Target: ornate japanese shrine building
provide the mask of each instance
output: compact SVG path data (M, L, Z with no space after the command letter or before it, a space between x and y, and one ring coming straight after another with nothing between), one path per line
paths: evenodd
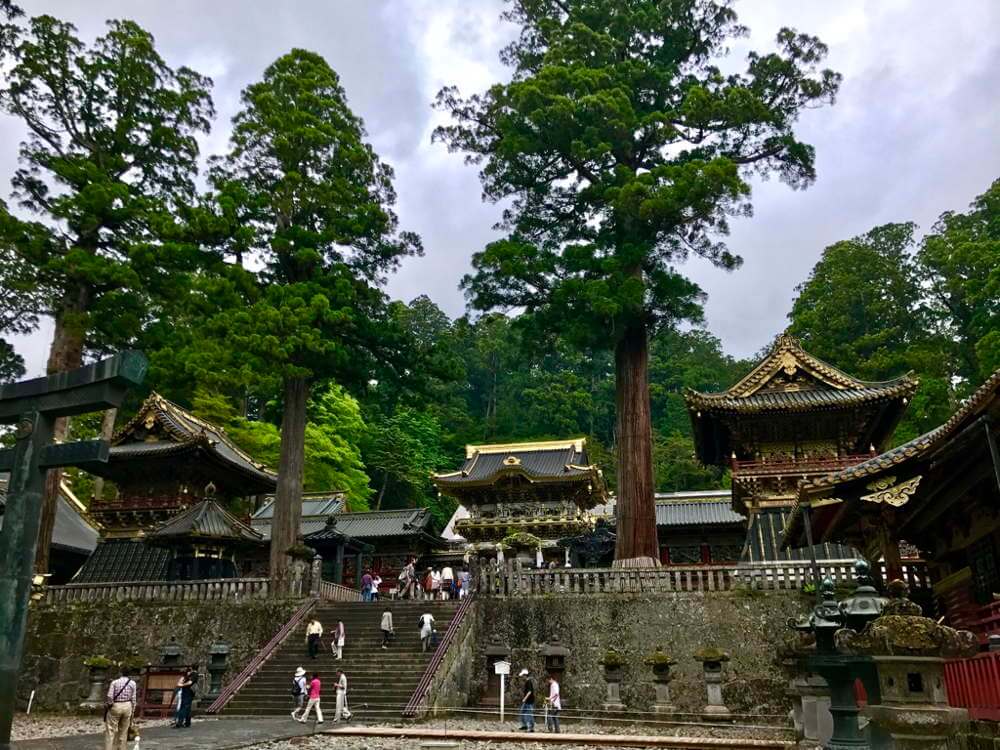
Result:
M108 463L92 470L114 484L114 489L92 503L88 512L101 526L101 542L75 578L76 582L166 580L196 576L227 577L241 574L253 558L266 557L262 535L224 509L226 502L274 491L276 476L236 446L220 428L202 420L158 394L151 393L133 418L113 435Z
M785 542L789 547L807 544L807 523L814 540L826 540L854 545L872 559L884 558L888 577L909 579L911 572L898 552L901 540L917 548L926 561L940 615L945 615L950 625L975 630L983 641L1000 628L1000 501L1000 369L979 388L946 423L910 441L846 469L811 479L799 487L796 509L789 520Z
M468 516L455 520L453 530L467 541L469 551L494 555L500 550L502 542L516 534L529 534L541 540L543 557L562 563L566 552L558 546L558 539L575 536L593 529L595 521L594 509L607 501L607 494L601 470L589 462L584 438L572 440L467 446L465 461L457 471L434 475L433 480L440 493L453 498L468 511Z
M909 374L886 382L863 382L805 352L796 338L784 333L777 338L765 357L748 375L726 391L709 393L688 390L685 398L694 433L696 455L704 464L728 467L732 473L732 509L749 519L743 561L802 560L810 557L810 550L783 546L783 529L796 500L799 483L866 461L886 447L918 384ZM845 559L853 556L853 551L844 545L816 540L815 555L821 559Z

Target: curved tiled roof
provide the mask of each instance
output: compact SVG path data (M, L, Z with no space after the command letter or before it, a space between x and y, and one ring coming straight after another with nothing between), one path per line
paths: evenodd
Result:
M378 538L419 535L425 533L432 533L433 518L429 510L422 508L400 509L347 513L338 513L330 517L330 522L326 523L323 528L305 536L305 541L344 537L363 540Z
M192 448L202 448L213 454L231 468L249 478L263 488L273 488L276 483L276 474L255 460L232 441L223 429L199 418L154 391L142 404L133 418L117 431L112 439L109 461L114 462L144 457L162 456L183 452ZM171 441L151 442L129 440L135 430L149 424L151 420L158 422Z
M519 475L533 482L598 481L603 489L600 471L597 467L589 464L584 439L563 441L467 446L465 462L458 471L433 475L433 481L442 489L454 487L490 485L504 475Z
M149 534L150 540L162 540L192 537L222 541L261 542L263 538L261 534L245 524L212 500L204 500L183 511L162 524Z
M762 391L746 396L735 396L728 392L716 393L702 393L690 390L684 395L690 407L740 412L807 411L828 408L836 408L901 397L910 397L918 384L907 375L896 380L877 384L866 384L865 387L841 390L831 389L815 389Z
M730 501L727 496L721 500L668 502L657 500L655 506L657 526L703 526L726 525L732 524L744 526L746 521L744 517L732 510Z

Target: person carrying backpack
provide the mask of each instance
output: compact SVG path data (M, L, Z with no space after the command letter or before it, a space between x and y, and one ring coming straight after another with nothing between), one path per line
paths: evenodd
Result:
M302 667L298 667L294 674L292 682L291 694L297 707L291 712L291 716L294 720L298 720L305 707L305 703L307 687L306 678L306 672Z

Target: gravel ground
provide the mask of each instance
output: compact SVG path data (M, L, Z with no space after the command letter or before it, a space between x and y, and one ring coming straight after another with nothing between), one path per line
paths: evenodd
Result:
M791 731L779 728L748 729L697 725L671 726L640 725L632 722L598 723L572 722L563 724L563 731L570 733L704 737L731 737L761 739L791 739ZM420 740L397 738L337 737L337 750L413 750L419 747ZM424 729L434 728L451 730L516 731L517 724L509 722L503 725L496 721L485 721L474 719L452 719L419 723L414 727ZM253 750L329 750L330 737L316 736L297 738L288 741L264 743L253 746ZM495 750L502 746L495 742L458 740L427 739L423 742L454 742L456 748L463 750ZM529 750L551 749L550 744L526 742L517 746ZM573 746L582 750L597 750L597 746ZM388 723L384 726L400 727L399 724ZM543 732L544 728L536 727L536 731ZM327 724L328 729L336 726Z
M81 734L91 734L103 731L102 717L98 714L89 716L77 716L34 714L28 715L19 713L14 716L12 739L16 741L22 740L69 736ZM169 724L169 720L142 720L140 726L145 727L161 726Z

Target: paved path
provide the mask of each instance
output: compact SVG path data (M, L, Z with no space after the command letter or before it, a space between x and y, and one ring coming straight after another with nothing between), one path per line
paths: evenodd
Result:
M545 732L526 733L513 731L451 730L412 727L406 728L349 726L341 728L325 730L322 734L330 736L377 737L407 738L431 740L467 740L485 742L526 742L576 746L580 745L630 747L650 747L698 750L712 748L768 750L788 750L795 747L795 742L779 740L765 740L730 738L708 738L647 735L581 734L573 733L552 734Z
M299 724L287 717L283 719L268 718L264 719L230 718L194 720L191 729L177 729L167 726L144 729L141 734L141 750L231 750L262 742L281 740L296 736L312 734L316 725L311 722L305 725ZM14 750L101 750L103 746L103 733L18 741L13 743ZM330 724L320 724L317 728L321 730Z

